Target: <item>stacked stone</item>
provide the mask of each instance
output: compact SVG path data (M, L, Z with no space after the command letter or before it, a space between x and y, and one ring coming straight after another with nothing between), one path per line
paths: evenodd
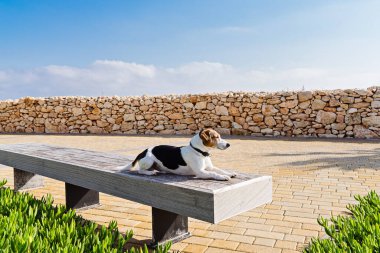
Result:
M15 100L0 101L0 132L13 133L17 132L34 133L90 133L97 134L102 133L125 134L193 134L201 128L211 127L223 134L265 136L297 136L373 138L380 136L380 87L372 87L365 90L304 91L298 92L254 93L245 92L195 95L143 97L74 97L26 98Z

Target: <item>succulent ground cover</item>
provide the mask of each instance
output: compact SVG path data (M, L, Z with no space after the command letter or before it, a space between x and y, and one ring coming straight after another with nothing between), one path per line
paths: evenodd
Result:
M0 253L13 252L23 253L36 252L52 252L57 253L61 252L74 253L94 252L98 253L103 252L129 252L148 253L147 247L136 249L125 250L126 244L133 234L131 230L124 235L119 232L115 221L110 222L109 226L100 226L93 222L85 220L76 214L74 210L68 209L62 205L54 206L52 197L48 196L39 200L27 193L16 193L9 188L2 187L7 183L3 180L0 184ZM167 253L170 247L170 244L157 248L156 253Z
M362 197L358 195L354 198L360 203L352 205L352 203L346 207L353 215L346 217L342 216L332 217L330 221L322 217L318 219L318 223L322 226L329 237L328 239L313 239L311 244L303 251L308 253L315 252L344 252L367 253L371 253L380 252L380 200L379 196L375 191L371 191L367 196Z

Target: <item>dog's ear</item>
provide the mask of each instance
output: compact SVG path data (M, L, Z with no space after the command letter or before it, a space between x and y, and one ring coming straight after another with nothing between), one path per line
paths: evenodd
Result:
M209 142L211 140L210 131L209 129L203 130L205 129L202 129L199 134L200 138L202 139L204 143Z

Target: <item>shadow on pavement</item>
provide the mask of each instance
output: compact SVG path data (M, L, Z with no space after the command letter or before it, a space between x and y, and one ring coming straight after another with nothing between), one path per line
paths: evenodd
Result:
M287 166L302 167L306 166L310 167L311 166L315 167L319 169L334 168L349 170L353 170L367 168L378 170L380 170L380 147L372 150L354 150L351 152L323 152L283 153L270 153L264 156L271 157L284 157L288 156L290 157L295 156L299 157L303 156L312 158L300 161L288 162L279 165Z

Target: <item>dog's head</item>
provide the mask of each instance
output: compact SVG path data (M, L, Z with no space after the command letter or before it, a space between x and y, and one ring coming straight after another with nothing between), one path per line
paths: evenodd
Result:
M202 141L203 145L210 148L217 148L223 150L227 149L230 145L228 142L222 139L219 133L212 129L208 128L208 129L201 130L199 133L199 136Z

